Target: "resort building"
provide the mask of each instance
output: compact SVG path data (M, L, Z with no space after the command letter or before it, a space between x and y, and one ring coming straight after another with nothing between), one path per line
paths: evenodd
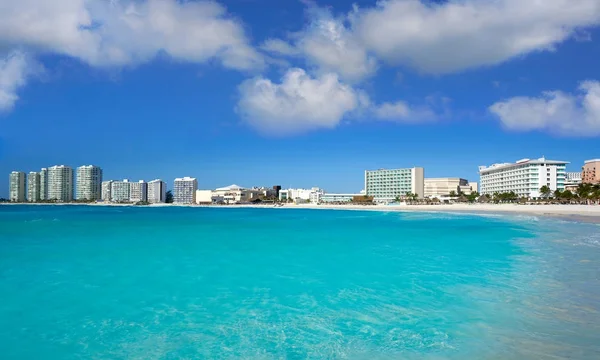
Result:
M64 165L48 167L48 200L52 200L62 202L69 202L73 200L73 169Z
M110 193L112 202L130 202L130 187L131 183L126 179L120 181L113 181L111 185L111 189Z
M40 174L36 172L29 172L27 180L27 200L30 202L36 202L40 201Z
M130 196L129 201L133 203L141 202L145 202L147 201L147 197L148 185L145 181L141 180L139 181L130 183Z
M196 192L198 185L196 178L186 177L183 178L177 178L174 180L173 193L173 202L177 204L194 204L195 202Z
M165 182L159 179L149 181L147 192L147 201L150 203L166 203L166 196L167 186Z
M264 196L265 190L258 188L251 189L245 188L234 184L226 187L218 188L213 191L211 197L215 199L216 202L231 204L249 202L258 198L261 196ZM204 194L204 202L206 201L206 197Z
M600 159L594 159L592 160L588 160L584 162L584 166L582 168L582 183L591 184L600 184Z
M433 198L448 197L452 192L456 195L462 193L466 195L469 195L473 192L477 191L477 186L476 182L474 190L468 180L460 178L426 178L424 181L424 197Z
M40 200L45 201L43 200L48 200L48 172L47 168L42 168L39 174L40 176Z
M479 193L479 186L477 182L469 182L469 187L471 188L471 192L474 192Z
M26 198L25 197L25 178L26 176L24 172L16 171L12 171L9 176L9 200L12 202L24 202Z
M214 199L217 197L213 197L213 191L211 190L196 190L196 204L205 204L203 205L212 204ZM222 201L218 201L223 203L224 199L223 198Z
M565 183L565 190L568 190L572 192L578 191L577 190L579 186L582 182L582 173L580 172L566 172Z
M511 163L494 164L490 166L479 166L481 194L492 195L495 193L514 192L520 197L537 198L541 197L540 188L546 185L551 191L560 190L564 190L566 174L565 169L568 162L564 161L550 160L542 158L536 160L524 159Z
M111 201L112 198L111 193L111 189L113 181L109 180L110 181L103 181L101 185L101 200L107 202Z
M372 196L377 203L386 203L395 201L395 199L405 197L407 193L415 194L420 198L424 198L424 169L421 167L413 167L415 168L397 169L382 169L370 171L365 171L365 188L367 196Z
M76 199L79 200L92 200L90 201L100 200L102 196L102 177L103 173L101 167L90 165L85 166L81 166L77 168L76 181Z
M361 194L351 194L345 193L347 194L339 193L323 193L320 198L320 202L325 203L345 203L353 201L354 198L364 196Z
M314 204L319 203L324 192L323 190L317 187L314 187L310 189L285 189L279 191L279 201L292 201L296 203L309 203L309 202Z

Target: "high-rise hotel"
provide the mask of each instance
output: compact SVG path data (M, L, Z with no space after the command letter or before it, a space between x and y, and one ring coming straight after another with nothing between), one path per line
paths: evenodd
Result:
M28 174L27 185L27 200L30 202L37 202L41 200L40 173L35 172L31 172Z
M25 196L26 192L26 188L25 181L26 176L24 172L16 171L12 171L9 176L9 200L12 202L24 202L26 198Z
M48 200L53 200L61 202L69 202L73 200L73 169L64 165L56 165L58 166L53 166L47 169L48 173Z
M87 165L85 166L81 166L77 168L76 193L76 200L101 200L102 180L102 170L99 166Z
M196 178L186 177L183 178L176 178L174 182L173 193L173 202L177 204L194 204L196 200L196 192L198 185Z
M546 186L552 191L559 190L563 191L565 187L566 169L567 161L548 160L543 157L535 160L523 159L513 163L494 164L490 166L479 166L480 180L480 193L483 195L492 195L496 193L515 192L519 197L538 198L542 196L540 192L541 187Z
M147 201L150 203L166 203L166 183L159 179L157 179L152 181L148 182Z
M372 196L377 203L383 203L392 202L398 197L402 198L408 193L416 194L420 198L424 198L424 169L421 167L413 167L415 168L397 169L382 169L370 171L365 171L365 191L367 196Z

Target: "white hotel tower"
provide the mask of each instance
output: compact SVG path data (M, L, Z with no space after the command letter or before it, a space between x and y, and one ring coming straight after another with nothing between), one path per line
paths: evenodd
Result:
M549 187L551 191L559 190L564 191L566 174L565 169L568 162L564 161L548 160L543 157L535 160L524 159L511 163L494 164L488 167L484 166L479 166L481 195L492 195L495 193L514 192L521 197L536 198L541 197L540 188L544 186Z
M47 169L48 177L48 200L55 200L61 202L69 202L73 200L73 169L64 165L57 166L53 166Z
M165 203L166 199L166 183L159 179L155 180L148 182L147 198L148 203Z
M76 200L101 200L102 169L100 167L91 165L77 167L77 179Z

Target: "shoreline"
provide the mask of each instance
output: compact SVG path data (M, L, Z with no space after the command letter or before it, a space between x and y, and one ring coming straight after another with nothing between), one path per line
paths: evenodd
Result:
M219 208L223 209L232 208L293 209L311 209L377 211L390 212L420 212L470 214L480 215L491 214L508 215L512 214L519 215L529 215L558 218L566 220L600 223L600 205L563 205L559 204L549 205L490 204L455 204L433 205L333 205L323 204L319 205L311 204L285 204L281 206L248 204L228 205L195 205L161 204L142 205L99 203L82 204L74 203L2 203L1 205L14 206L25 205L40 206L111 206L116 207L127 206L143 208L174 207L209 208Z

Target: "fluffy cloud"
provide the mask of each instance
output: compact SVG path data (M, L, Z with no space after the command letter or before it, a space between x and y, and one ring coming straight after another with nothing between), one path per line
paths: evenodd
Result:
M585 81L579 85L579 94L569 94L559 91L551 91L545 92L539 97L517 97L493 104L489 110L498 117L506 128L517 131L542 130L557 134L571 136L595 136L600 135L600 81Z
M240 23L227 15L225 8L212 1L179 2L175 0L118 1L84 0L58 0L54 1L38 0L0 0L0 47L27 47L36 51L54 53L75 57L92 65L108 66L113 65L128 65L148 61L160 53L164 53L177 60L193 62L205 62L214 58L226 67L243 70L259 68L264 65L262 57L250 46Z
M323 74L335 72L345 81L356 82L364 79L374 74L377 68L377 62L373 56L369 55L366 49L347 26L343 18L334 18L329 11L310 6L309 13L310 22L305 29L292 35L291 43L278 39L268 39L261 48L276 55L291 56L303 55L309 66L313 67L318 74Z
M553 50L556 45L576 34L577 30L600 23L600 2L596 0L549 0L539 1L505 0L488 1L480 0L451 0L441 3L434 3L416 0L389 0L378 2L377 7L355 11L351 17L353 31L366 47L390 64L407 65L427 73L448 73L474 67L497 64L517 56L536 51Z
M295 134L323 128L333 128L337 126L345 115L359 108L366 100L362 94L351 87L340 82L336 74L326 74L313 78L301 69L295 68L289 70L282 78L279 84L260 76L246 81L239 86L240 97L237 110L246 122L264 134L281 136Z
M27 79L35 70L36 66L32 63L30 59L21 52L13 52L0 59L0 112L11 110L18 99L17 91L26 84Z
M450 73L478 67L498 64L513 58L537 51L553 51L558 44L570 38L581 38L581 34L586 34L585 28L600 24L600 0L554 0L534 1L512 0L450 0L436 3L424 0L381 0L374 7L360 8L356 7L346 16L335 18L327 11L309 4L308 15L309 23L303 30L290 37L291 44L278 39L278 48L284 48L288 51L274 51L280 55L303 54L309 64L326 72L337 72L346 81L356 81L364 79L376 71L378 58L391 65L408 66L422 72L436 74Z

